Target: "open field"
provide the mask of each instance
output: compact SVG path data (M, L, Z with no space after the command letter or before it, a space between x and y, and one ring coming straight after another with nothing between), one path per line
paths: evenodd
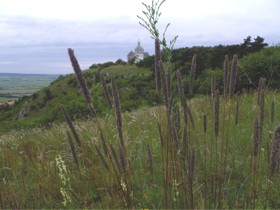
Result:
M30 95L39 90L47 86L59 76L57 75L50 75L22 74L18 74L0 73L0 100L3 101L11 100L28 95Z
M36 128L29 130L9 133L0 137L1 149L1 160L0 167L2 172L0 208L153 208L157 209L168 208L200 208L231 208L280 208L279 197L279 176L275 170L272 174L270 155L275 143L274 130L280 120L279 110L280 100L280 93L266 92L264 98L262 139L255 154L254 120L259 117L260 107L257 102L257 94L245 94L231 98L219 98L219 126L215 125L217 114L213 109L217 101L208 96L202 98L190 100L188 104L193 115L194 127L189 124L185 126L182 109L177 117L176 134L178 138L177 147L170 136L166 111L164 106L142 109L122 115L122 128L124 147L121 146L114 114L108 114L106 118L73 123L79 138L81 146L75 141L76 137L69 135L67 139L66 131L71 132L66 124L52 124L49 129Z

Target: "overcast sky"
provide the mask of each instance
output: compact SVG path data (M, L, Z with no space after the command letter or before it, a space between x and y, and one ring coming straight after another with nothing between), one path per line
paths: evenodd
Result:
M83 70L95 63L102 63L108 61L115 61L120 58L126 60L127 53L134 49L139 40L142 46L148 53L153 54L153 41L147 31L139 25L137 15L142 15L143 6L141 2L150 4L152 0L0 0L0 73L6 72L11 73L34 73L61 74L72 73L72 68L67 53L67 48L73 48ZM166 24L170 22L171 24L167 32L167 38L170 39L177 35L179 36L174 48L196 46L212 46L220 44L237 44L242 43L244 38L250 35L254 38L259 35L270 45L280 44L280 0L167 0L162 6L162 14L159 24L161 32Z

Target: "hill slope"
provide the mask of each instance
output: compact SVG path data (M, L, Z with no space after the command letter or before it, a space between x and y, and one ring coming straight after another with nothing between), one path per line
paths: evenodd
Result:
M253 154L252 148L255 148L253 124L260 108L257 102L257 94L246 94L228 99L221 98L219 102L220 108L220 116L219 137L215 137L214 116L212 107L215 103L209 95L199 99L194 98L188 103L194 118L195 128L184 125L185 121L181 120L178 127L175 131L178 137L178 148L177 153L169 133L166 121L166 111L163 105L150 108L145 108L122 115L123 134L126 153L122 152L119 141L116 127L114 114L109 114L105 117L97 120L104 134L103 143L95 120L81 121L75 121L74 125L81 142L81 148L74 142L78 161L73 162L73 152L67 144L68 139L65 132L68 128L65 123L53 123L48 130L39 128L18 132L13 132L0 137L1 148L0 161L2 181L0 182L1 196L0 208L78 208L115 209L133 208L141 209L145 208L158 209L191 209L191 203L193 208L204 209L213 209L218 205L222 208L233 209L237 208L276 209L280 208L279 198L280 194L279 187L280 181L278 172L268 177L271 167L269 163L270 153L274 141L272 135L275 127L279 122L279 111L280 95L272 92L265 92L264 117L262 134L263 139L258 145L258 154ZM271 102L275 102L274 118L273 122L270 107ZM70 198L64 207L65 193ZM67 183L60 179L62 175L67 178ZM66 170L60 170L62 164ZM179 116L183 119L183 111Z
M74 75L70 74L71 75L61 76L47 87L42 90L35 93L31 96L22 98L15 106L2 108L0 116L0 131L8 130L12 128L27 127L35 125L45 125L54 121L62 121L62 116L60 112L60 107L62 103L73 118L81 118L87 115L87 108L81 93L79 90L78 84ZM121 95L121 99L124 103L122 105L122 110L131 110L141 106L152 105L156 99L151 69L142 68L132 65L112 65L105 68L96 68L85 70L84 73L86 80L91 92L98 114L101 115L107 113L110 109L107 105L104 99L100 81L100 73L104 74L107 85L110 86L111 77L114 73Z

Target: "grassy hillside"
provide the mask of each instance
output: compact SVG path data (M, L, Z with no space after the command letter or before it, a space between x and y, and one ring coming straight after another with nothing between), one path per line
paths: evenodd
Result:
M44 90L22 100L14 108L3 113L2 119L22 119L15 121L17 126L39 125L43 124L48 126L6 133L0 137L2 179L0 197L0 208L111 208L196 209L231 209L235 208L270 209L280 208L279 198L280 134L279 114L280 96L278 92L269 91L264 78L260 79L257 92L235 94L237 66L237 55L233 60L229 83L224 82L224 95L219 94L219 90L215 86L214 75L211 80L211 95L186 100L185 85L180 69L173 73L162 64L159 69L161 76L157 83L162 85L160 96L155 90L151 72L132 66L123 66L119 65L88 69L84 73L97 113L97 118L87 117L91 115L95 116L90 99L88 102L91 112L87 108L79 90L83 88L85 94L85 86L79 87L73 75L61 77ZM109 88L109 94L114 106L106 106L100 82L100 72L104 76L105 86ZM69 49L70 58L78 76L79 74L73 51ZM2 126L14 125L10 121ZM59 123L63 117L67 123ZM85 82L80 78L79 83ZM116 79L111 78L112 73Z
M216 136L215 119L215 112L212 107L218 104L209 96L188 101L193 117L195 129L190 124L184 128L183 111L180 107L180 119L177 115L178 148L176 151L169 134L165 108L161 106L150 108L144 108L122 115L122 128L125 147L124 151L120 146L114 114L110 114L97 120L79 121L74 122L75 129L81 142L81 148L75 143L72 134L68 140L66 133L68 129L67 124L51 124L49 129L36 128L24 131L13 132L0 137L1 149L0 165L2 179L0 183L1 191L0 208L153 208L157 209L168 208L212 208L266 208L270 209L280 208L279 198L280 194L278 187L280 182L278 173L271 174L271 163L268 163L274 143L274 128L280 121L279 109L280 103L280 93L266 92L264 98L264 115L262 140L259 146L258 154L254 155L255 141L254 120L259 114L260 109L257 100L257 94L245 94L228 99L219 98L219 119L218 136ZM61 87L63 79L52 84ZM71 151L69 145L69 140L73 146ZM103 133L102 139L99 131Z
M61 76L47 87L38 92L36 92L31 96L22 98L15 106L3 108L0 113L0 131L4 132L5 130L28 127L36 125L46 125L51 122L56 121L61 121L63 118L60 111L61 103L65 106L72 118L84 118L87 114L87 107L78 86L75 76L72 73L71 75ZM100 81L99 73L105 74L107 84L109 87L112 74L114 74L117 80L118 85L122 94L122 98L125 102L123 105L123 110L131 110L143 106L152 105L156 98L154 89L154 85L152 77L152 73L149 69L137 67L133 65L114 65L104 68L95 68L87 70L84 72L89 87L94 100L97 111L99 115L104 115L108 112L109 108L104 99Z

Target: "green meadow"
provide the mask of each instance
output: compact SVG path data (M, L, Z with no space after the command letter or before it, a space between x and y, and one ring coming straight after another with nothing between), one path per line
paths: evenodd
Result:
M155 209L168 208L184 209L191 208L207 209L218 208L269 208L279 208L279 175L271 172L270 156L274 141L274 131L280 119L279 112L280 97L279 93L267 91L265 96L263 130L262 139L258 147L257 154L254 154L254 119L259 116L260 107L257 102L257 93L247 93L231 98L219 98L219 115L218 137L216 133L213 107L215 102L211 96L191 99L188 103L192 113L194 124L194 128L191 124L185 125L181 106L176 117L176 131L178 142L176 147L170 134L165 106L159 106L151 108L144 108L128 113L122 113L122 128L124 147L120 143L116 120L113 112L104 117L85 121L75 121L73 124L80 141L80 146L76 143L75 139L66 123L58 124L54 123L48 129L40 128L11 132L0 137L1 149L1 200L0 204L1 208L134 208L151 208Z

